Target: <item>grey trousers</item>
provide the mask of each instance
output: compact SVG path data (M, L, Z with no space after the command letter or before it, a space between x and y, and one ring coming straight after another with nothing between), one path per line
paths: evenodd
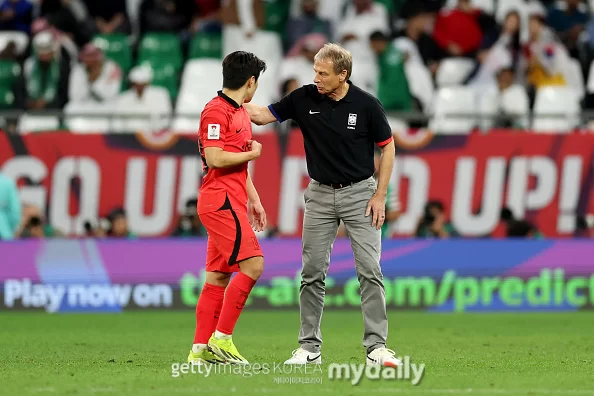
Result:
M388 332L388 325L383 277L380 266L381 246L381 231L371 226L372 216L365 217L367 205L376 190L376 183L373 177L351 186L340 189L335 189L312 180L304 193L305 207L302 238L302 279L300 287L300 314L301 326L299 336L299 342L302 348L315 354L321 350L322 338L320 327L325 297L325 280L329 266L331 252L337 233L340 219L343 222L352 246L358 279L360 284L361 304L364 322L363 346L370 352L376 348L385 346Z

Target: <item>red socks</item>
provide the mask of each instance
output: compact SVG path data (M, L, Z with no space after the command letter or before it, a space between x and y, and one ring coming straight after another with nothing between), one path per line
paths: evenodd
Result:
M256 281L240 271L230 282L225 293L223 304L216 330L227 335L231 335L242 311L249 295Z
M196 308L196 327L194 340L194 344L207 344L218 323L225 294L225 287L217 286L205 283L204 287L199 298Z

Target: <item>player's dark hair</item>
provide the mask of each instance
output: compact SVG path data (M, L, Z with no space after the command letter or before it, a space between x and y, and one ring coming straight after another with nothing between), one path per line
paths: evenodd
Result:
M241 88L253 75L257 81L261 73L263 73L266 69L266 63L252 53L241 51L238 51L228 54L223 61L223 88L234 90Z

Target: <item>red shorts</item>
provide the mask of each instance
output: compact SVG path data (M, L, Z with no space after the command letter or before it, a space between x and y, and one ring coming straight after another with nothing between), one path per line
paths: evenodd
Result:
M258 240L252 228L246 212L237 212L230 208L198 215L208 234L206 261L206 271L211 272L239 272L239 267L238 263L246 259L258 256L263 256Z

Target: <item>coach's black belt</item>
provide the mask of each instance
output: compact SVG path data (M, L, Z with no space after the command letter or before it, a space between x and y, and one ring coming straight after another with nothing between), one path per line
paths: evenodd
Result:
M320 183L320 184L331 187L335 189L340 189L351 186L357 183L353 182L350 182L352 183Z

